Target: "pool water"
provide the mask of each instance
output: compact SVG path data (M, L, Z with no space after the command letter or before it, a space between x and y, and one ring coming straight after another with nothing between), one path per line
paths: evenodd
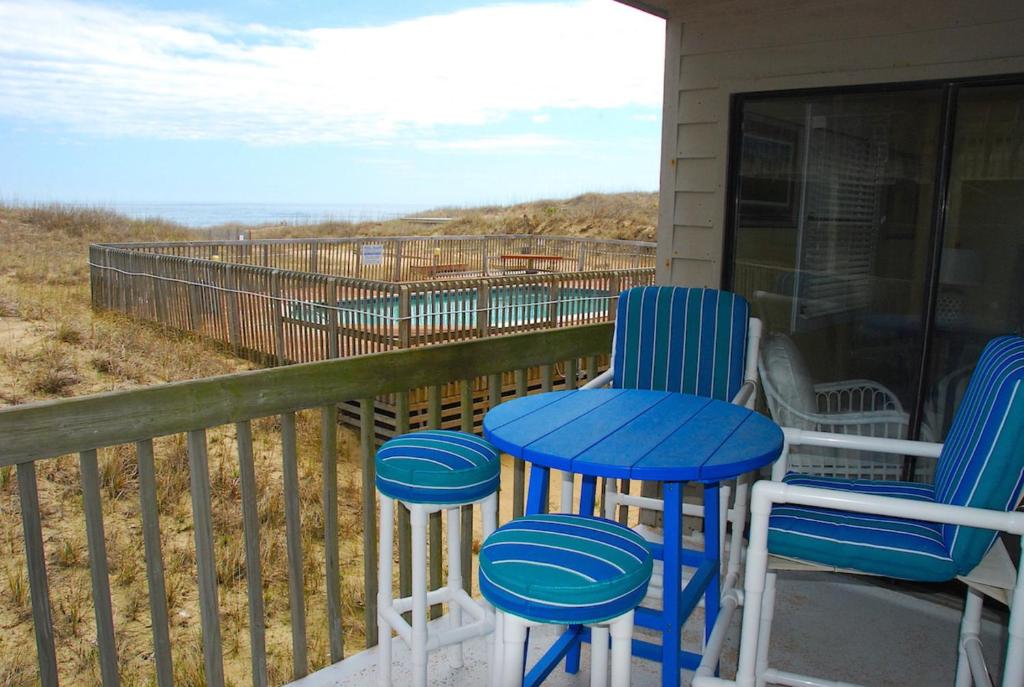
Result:
M558 288L553 292L547 285L515 285L502 287L490 287L490 306L487 314L490 326L495 327L549 320L553 314L557 322L573 321L583 316L607 311L608 292L601 289L569 287ZM410 296L410 317L413 327L445 329L477 327L478 305L478 289L458 289ZM386 326L399 323L399 298L394 297L344 300L337 302L337 316L340 326ZM290 318L320 324L328 324L330 310L324 307L324 303L298 302L290 306Z

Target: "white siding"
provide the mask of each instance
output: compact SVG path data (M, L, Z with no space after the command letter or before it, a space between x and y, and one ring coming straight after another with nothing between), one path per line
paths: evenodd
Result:
M1024 0L905 0L812 1L808 0L745 0L733 2L680 3L667 22L665 94L658 280L663 283L717 286L721 277L728 145L729 102L733 93L1024 73Z

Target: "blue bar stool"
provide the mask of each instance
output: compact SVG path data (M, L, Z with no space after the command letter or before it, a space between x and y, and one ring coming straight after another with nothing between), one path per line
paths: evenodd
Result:
M412 687L427 687L427 652L458 643L453 665L460 668L463 659L461 643L474 637L490 634L494 626L493 611L470 597L462 588L460 549L462 505L481 504L484 536L495 531L497 512L497 490L500 472L500 454L490 443L474 435L456 431L428 430L401 435L384 443L376 454L376 485L380 503L380 532L378 606L380 637L378 660L379 681L381 685L391 685L391 634L393 629L410 646L413 666ZM394 507L396 500L410 509L412 536L412 597L397 598L393 596L393 541ZM430 513L447 511L448 571L446 586L428 593L426 555L427 521ZM448 602L450 625L445 630L428 634L427 623L428 606ZM473 622L462 625L462 611L472 616ZM411 611L412 623L407 623L401 614Z
M591 687L608 686L608 648L611 635L611 687L628 687L630 683L631 653L634 611L645 596L653 567L653 557L645 540L640 535L612 520L571 514L544 514L527 516L505 524L486 539L479 554L479 582L482 595L497 609L495 647L492 653L491 685L506 687L520 687L525 679L522 673L527 629L542 624L591 626Z

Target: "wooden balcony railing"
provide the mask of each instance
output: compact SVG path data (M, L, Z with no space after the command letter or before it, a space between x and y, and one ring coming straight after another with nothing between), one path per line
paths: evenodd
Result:
M572 389L580 377L596 374L596 357L610 351L612 325L604 323L353 357L8 408L0 411L0 468L16 466L25 555L38 660L38 681L45 686L58 685L59 673L43 535L46 516L40 510L36 465L66 454L78 454L100 670L104 686L119 685L118 631L112 610L98 450L132 444L138 471L140 513L152 634L153 676L158 687L170 687L174 680L158 503L160 452L154 452L154 438L184 434L187 452L205 683L217 687L225 683L220 607L211 508L208 432L223 425L234 426L245 560L252 685L268 685L266 638L252 422L261 418L278 417L281 452L293 679L309 671L309 640L303 584L304 556L299 505L304 485L299 481L296 412L320 409L324 560L327 631L325 638L332 664L344 658L341 574L338 521L338 403L357 400L361 407L360 440L364 616L366 646L376 644L377 541L374 477L374 399L385 394L397 398L397 429L408 427L409 391L426 387L431 427L441 424L441 386L458 381L462 390L462 428L473 427L473 387L487 379L490 407L502 401L501 373L515 371L517 396L527 393L527 368L540 366L543 390L551 388L557 374ZM522 513L526 467L520 462L513 469L513 483L503 488L503 500L512 499L512 513ZM410 541L408 516L400 513L398 547L407 554ZM431 551L441 552L440 518L430 524ZM441 584L441 557L431 553L431 585ZM406 554L400 567L400 586L407 591L411 586ZM465 565L471 562L472 536L463 535ZM463 528L472 534L472 511L463 512Z

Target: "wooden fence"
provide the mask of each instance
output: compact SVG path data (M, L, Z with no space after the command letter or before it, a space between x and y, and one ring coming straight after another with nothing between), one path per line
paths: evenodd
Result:
M285 521L270 526L283 528L287 539L292 677L299 678L309 671L310 641L322 641L332 664L345 657L341 608L360 604L360 599L342 599L339 536L338 515L339 501L336 408L344 402L355 401L360 409L363 563L362 596L367 647L377 643L376 611L378 543L374 481L373 399L389 394L397 399L399 429L408 428L409 389L429 389L429 426L441 425L441 386L455 384L460 390L460 421L463 429L473 426L472 388L483 379L490 408L502 401L501 374L510 373L516 378L516 395L526 394L526 369L537 366L542 372L542 390L550 390L557 375L570 389L576 386L580 368L596 372L595 356L608 354L611 342L611 325L598 324L255 371L220 377L0 409L0 468L15 466L38 661L38 682L45 687L57 686L63 669L58 662L43 532L46 521L63 516L40 512L36 466L65 454L78 454L96 629L96 644L104 687L119 686L119 630L112 607L104 523L105 513L123 512L105 508L97 471L97 451L128 444L137 463L143 548L135 553L144 560L152 636L152 682L161 687L171 687L175 678L161 542L157 471L162 459L156 437L182 436L186 439L205 684L220 687L225 684L218 580L207 432L222 425L234 425L234 448L240 496L244 543L252 685L268 685L260 529L254 471L252 422L260 418L277 417L280 437ZM304 551L299 520L299 499L310 498L296 473L302 447L296 443L296 411L318 408L322 418L319 463L322 470L323 560L315 564L323 575L327 610L326 632L309 632L303 590ZM400 587L404 595L411 589L409 512L399 508ZM526 466L517 460L511 484L502 485L502 500L511 499L514 516L523 513ZM441 520L437 513L430 525L430 586L437 589L441 582ZM463 564L470 565L473 544L472 510L463 510ZM199 316L182 305L181 318ZM472 576L465 570L463 579L472 586ZM155 291L143 291L150 300L157 298Z
M221 341L236 353L267 365L309 362L498 335L612 320L617 296L622 289L654 282L652 268L528 274L396 283L235 263L231 254L216 260L192 256L179 256L133 248L96 245L90 247L92 302L95 308L113 310ZM169 245L179 252L214 249L214 243Z
M126 244L104 244L112 248L292 271L388 282L404 282L422 279L426 270L438 265L447 266L456 274L485 276L502 275L511 270L530 268L520 260L518 266L511 256L549 256L542 268L550 272L579 272L655 268L656 244L649 242L523 235L480 236L320 238L312 239L270 239L251 241L204 241Z

